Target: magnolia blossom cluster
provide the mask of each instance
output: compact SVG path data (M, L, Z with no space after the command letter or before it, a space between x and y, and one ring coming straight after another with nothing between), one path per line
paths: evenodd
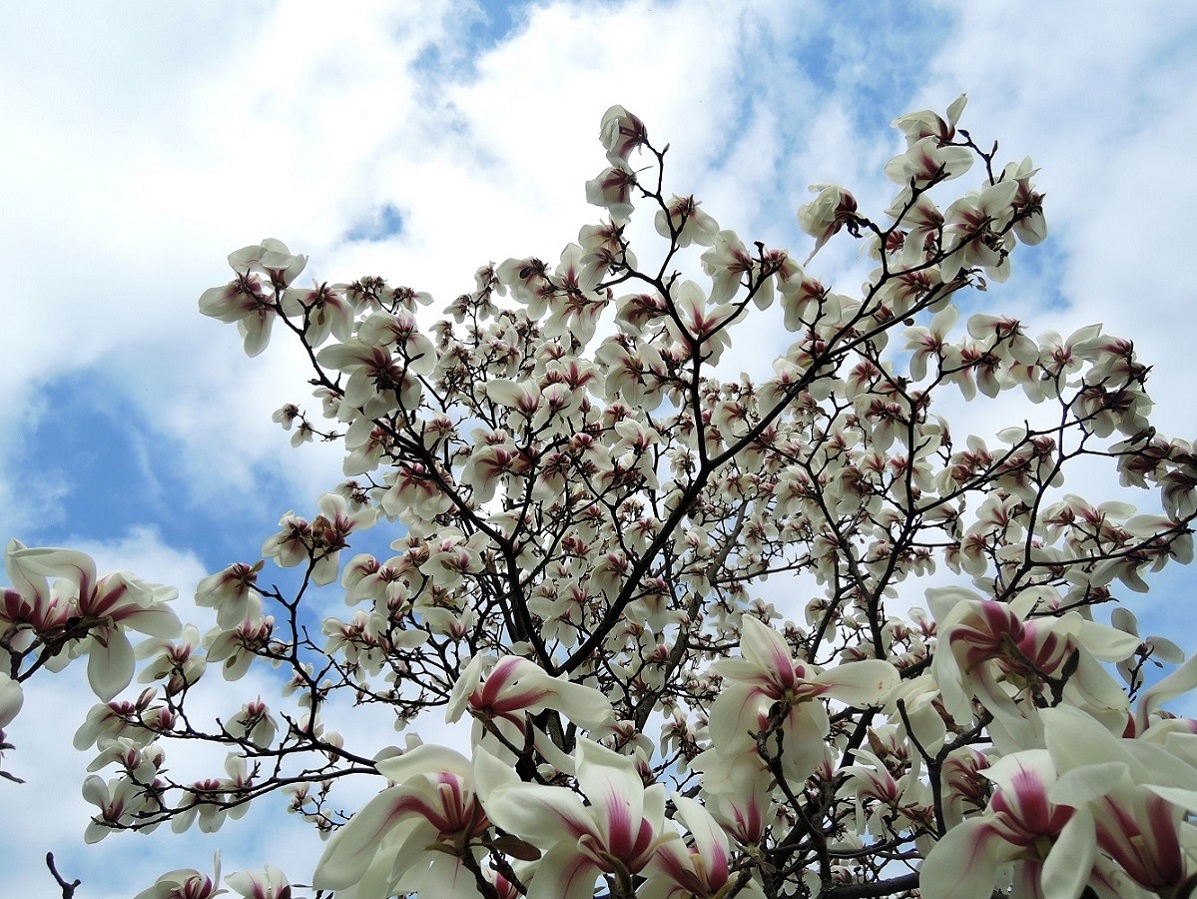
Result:
M428 295L369 276L346 284L299 284L307 260L273 239L231 254L232 281L202 294L200 312L237 327L251 356L282 330L309 351L317 412L289 403L274 418L296 438L341 441L346 481L319 499L314 518L288 512L258 553L204 579L195 601L215 610L216 626L204 635L167 610L168 591L119 573L100 579L81 553L8 545L0 639L13 664L0 678L0 726L12 728L25 678L86 654L97 704L74 739L97 754L83 793L98 810L85 835L94 841L117 829L216 829L271 792L328 838L322 858L305 877L317 894L359 899L411 896L553 899L701 899L886 896L1140 899L1189 896L1197 880L1197 722L1168 713L1164 703L1197 688L1197 664L1164 637L1141 637L1125 601L1169 562L1191 562L1197 462L1191 444L1158 435L1135 346L1090 325L1064 338L999 314L962 314L971 293L1010 276L1014 250L1047 236L1031 160L1003 165L959 126L964 97L941 115L924 110L895 120L906 146L884 168L897 190L886 210L870 214L844 186L818 183L796 220L815 245L804 261L724 229L694 197L664 192L664 157L637 116L613 106L600 126L608 164L585 191L608 217L584 227L554 263L531 257L485 266L439 321L427 315ZM981 402L1018 391L1030 408L1018 426L958 438L932 403L946 394ZM327 711L352 703L387 706L405 744L365 756L324 725ZM209 726L186 712L188 696L217 670L230 683L266 662L280 695L245 697ZM1081 459L1106 460L1155 512L1069 494L1065 479ZM855 240L875 266L858 292L835 292L812 273L813 257L833 240ZM772 321L776 356L765 380L733 375L737 329L749 321ZM225 748L224 771L190 782L165 767L167 746L180 738ZM221 892L216 878L188 869L166 874L138 899L203 899ZM301 890L272 867L224 879L241 896L283 898ZM468 753L419 740L426 715L472 722ZM375 777L378 794L346 819L333 797L345 777ZM647 206L661 243L650 264L639 263L625 232ZM391 526L390 555L350 553L358 532ZM317 619L310 596L336 590L346 610ZM122 700L140 656L145 691ZM280 588L280 568L300 573L298 587Z

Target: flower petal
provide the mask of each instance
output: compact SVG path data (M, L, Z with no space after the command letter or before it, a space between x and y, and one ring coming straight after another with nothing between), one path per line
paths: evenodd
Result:
M751 735L760 730L759 713L769 698L757 687L743 684L734 683L724 686L711 708L709 729L712 742L721 752L728 753L752 744Z
M1064 899L1078 899L1089 879L1096 855L1095 821L1087 808L1076 812L1065 825L1043 864L1041 882L1043 894L1048 897Z
M677 815L693 837L694 845L702 864L706 868L708 884L716 888L721 887L727 880L729 872L729 844L725 833L705 807L697 801L688 797L677 796L675 800L677 808Z
M754 617L746 615L742 618L740 648L742 657L763 671L789 673L791 678L794 667L793 655L789 646L778 632Z
M633 759L588 740L579 740L576 752L577 760L577 779L584 794L591 803L604 843L615 856L626 858L637 840L643 818L644 786Z
M1016 847L1002 839L989 821L971 818L947 832L932 849L923 863L919 873L919 883L922 899L955 899L988 896L994 890L998 866L1014 857Z
M312 883L318 889L343 889L359 881L373 862L382 842L396 838L392 834L408 811L401 802L408 792L402 787L393 787L381 792L350 819L331 839L315 870ZM411 818L413 824L419 819Z
M900 676L896 668L889 662L874 659L846 663L827 670L815 677L814 681L826 687L826 694L848 705L862 707L880 704L884 699L900 682Z
M599 868L590 860L578 852L575 846L561 843L548 852L538 864L527 894L527 899L591 899L594 894L595 881L600 872Z
M134 673L135 663L135 655L129 640L118 630L110 629L105 638L106 645L101 643L93 635L88 662L88 680L97 697L106 702L111 700L131 682Z
M415 776L446 772L454 774L463 779L470 777L471 766L469 760L455 751L432 744L422 744L398 755L377 761L375 765L379 773L395 784L401 784Z
M84 553L66 549L35 547L22 549L11 554L12 563L20 570L48 577L62 577L73 581L79 588L80 594L88 593L96 581L96 574L93 560Z
M585 834L596 835L593 818L579 796L566 788L514 783L501 785L487 793L483 801L488 818L500 827L542 848L547 848L563 842L576 849L576 841Z

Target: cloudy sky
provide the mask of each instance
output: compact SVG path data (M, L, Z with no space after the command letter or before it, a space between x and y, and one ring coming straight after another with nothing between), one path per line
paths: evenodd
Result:
M793 215L814 181L842 181L876 214L889 199L880 169L901 143L889 120L915 108L943 109L963 91L970 95L963 123L979 138L1001 140L1001 159L1035 158L1052 234L1048 244L1016 256L1012 281L986 294L985 303L1025 318L1033 334L1103 321L1109 332L1132 338L1153 371L1156 423L1166 434L1192 438L1197 290L1190 270L1197 241L1197 6L1159 2L1060 4L1013 0L1001 6L931 2L848 3L751 0L511 3L483 0L331 3L275 0L213 0L190 4L9 1L0 8L0 82L6 138L0 145L0 260L8 280L0 376L0 538L87 549L105 570L120 568L179 586L185 601L199 578L234 560L253 560L283 511L311 512L317 495L340 481L339 460L327 447L295 451L269 415L285 402L305 400L301 361L280 345L248 361L232 328L197 315L196 297L228 278L227 252L272 236L312 258L304 277L341 282L372 273L434 294L441 306L471 287L475 267L515 255L551 258L600 212L586 205L582 185L605 165L596 134L603 110L617 102L643 117L656 141L671 143L669 181L746 239L808 252ZM65 745L90 704L84 686L69 676L30 688L25 710L9 732L19 748L7 765L31 783L0 786L6 833L0 856L7 894L38 897L58 894L36 859L53 849L66 873L86 880L79 899L128 897L171 867L203 865L222 846L226 871L274 860L303 880L313 845L303 829L267 809L211 838L117 835L88 850L80 841L88 810L77 795L88 757ZM812 267L819 277L851 293L862 270L851 250L828 249ZM1168 626L1186 579L1174 574L1143 607L1148 623ZM62 811L16 826L31 802Z

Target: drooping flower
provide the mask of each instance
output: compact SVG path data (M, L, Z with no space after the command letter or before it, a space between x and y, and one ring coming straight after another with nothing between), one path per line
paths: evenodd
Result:
M58 594L71 605L89 635L82 649L89 653L88 676L93 690L101 700L109 701L132 681L135 664L133 648L125 632L130 630L161 638L172 638L178 635L183 625L166 603L178 594L172 588L148 584L119 572L97 579L93 560L82 552L50 548L24 548L10 554L10 561L25 582L37 584L40 592L49 577L58 578Z
M857 201L851 192L837 185L828 183L818 183L810 186L810 190L818 195L813 201L800 207L797 214L799 225L803 231L816 239L816 245L806 260L807 264L833 235L846 226L853 226L856 221Z
M864 707L881 703L899 681L899 671L889 662L873 659L842 664L827 670L796 660L782 636L754 617L744 616L741 627L741 658L717 661L715 669L724 679L723 687L711 710L710 735L718 753L727 757L756 746L756 736L766 729L770 712L778 702L786 710L780 729L782 770L795 785L805 780L823 759L823 742L830 730L830 722L821 696L837 700L852 706Z
M619 160L626 161L632 150L645 145L647 141L647 131L643 121L620 105L613 105L603 115L600 130L600 139L607 151L608 159L613 163Z
M675 796L676 820L684 825L693 843L687 846L681 839L665 840L660 844L644 870L648 882L637 895L642 899L719 899L729 893L738 878L731 868L732 857L727 835L709 811L699 801L683 796ZM735 894L746 899L765 899L760 883L750 880Z
M220 853L217 852L214 859L215 874L210 877L192 868L174 870L159 877L154 885L139 893L133 899L210 899L228 892L217 888L221 879Z
M476 748L476 768L480 791L488 816L500 827L545 851L532 877L527 899L591 899L596 878L609 874L630 889L632 876L642 871L656 851L664 822L665 788L657 783L646 788L633 759L585 739L579 739L574 754L577 781L582 796L567 788L521 783L510 767L480 748Z
M1047 794L1058 778L1048 750L1023 750L1001 759L982 773L997 785L984 813L950 829L929 852L921 868L919 884L923 899L948 899L989 896L999 884L999 868L1013 862L1015 882L1023 884L1026 890L1015 895L1050 897L1054 899L1077 899L1084 889L1096 855L1094 822L1091 813L1052 803Z
M292 892L288 880L281 870L268 864L262 871L242 871L231 874L224 880L230 887L245 899L291 899Z
M332 837L313 875L313 885L319 889L338 890L353 887L356 899L384 899L395 894L428 888L428 894L455 898L464 894L450 887L461 878L472 885L473 878L461 864L461 854L478 850L472 845L489 827L487 816L475 797L471 762L458 753L438 746L419 745L399 755L376 762L378 772L396 784L378 794Z

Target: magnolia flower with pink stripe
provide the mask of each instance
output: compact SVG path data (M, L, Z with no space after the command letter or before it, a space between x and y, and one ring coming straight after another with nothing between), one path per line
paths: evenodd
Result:
M1118 738L1091 717L1073 708L1063 706L1042 711L1047 748L1061 774L1049 795L1055 803L1088 810L1096 822L1095 842L1100 852L1095 861L1094 887L1104 899L1128 899L1161 895L1160 889L1174 887L1197 875L1197 827L1185 821L1186 813L1197 811L1197 768L1165 747L1141 740ZM1115 892L1103 892L1098 883L1121 884Z
M692 843L688 846L680 840L668 840L661 843L644 872L649 881L638 894L638 899L717 899L732 893L738 877L726 834L705 806L696 800L677 795L674 800L677 809L676 818L690 834ZM734 895L748 899L764 899L764 892L757 882L750 880Z
M985 599L969 590L954 587L928 590L928 599L939 625L939 648L934 657L933 672L941 690L946 711L961 725L973 721L972 698L977 699L1022 746L1034 745L1033 706L1037 700L1052 700L1057 689L1071 702L1114 723L1126 718L1127 696L1099 662L1116 662L1132 654L1140 642L1135 636L1086 619L1074 611L1058 616L1031 617L1035 611L1051 612L1054 592L1044 589L1025 590L1009 603Z
M1097 719L1075 708L1063 705L1040 711L1047 748L1012 753L980 772L996 784L985 811L951 828L929 854L919 876L923 899L984 895L1010 881L1002 869L1008 865L1016 887L1014 895L1055 899L1078 899L1088 886L1102 899L1149 899L1156 896L1188 895L1172 891L1181 884L1197 885L1197 828L1184 819L1197 808L1197 768L1167 748L1140 740L1115 738Z
M631 892L633 876L643 871L663 840L677 837L672 834L663 837L665 790L659 783L646 788L634 760L586 739L579 739L573 755L579 792L560 787L521 783L512 769L479 746L475 754L476 776L488 817L499 827L545 851L533 872L527 899L591 899L597 877L613 879L621 895Z
M59 603L70 608L72 613L87 629L88 637L61 658L60 667L81 651L89 653L88 679L96 695L105 702L112 699L131 682L135 667L134 650L126 632L130 630L161 638L175 638L182 629L181 621L166 603L178 595L173 588L149 584L119 572L98 578L93 560L82 552L52 548L16 548L10 543L6 559L7 566L14 583L41 596L50 595L46 578L57 578L54 591Z
M427 894L451 897L472 895L474 878L462 863L463 854L481 851L475 842L489 829L489 821L474 793L471 761L450 749L422 744L400 755L376 762L378 772L396 783L366 804L330 841L316 869L312 885L321 890L342 890L353 886L355 899L380 899L408 891L427 890Z
M481 673L488 657L477 655L468 664L456 683L448 705L447 721L451 723L458 720L467 709L482 724L493 722L505 736L524 735L527 717L551 709L560 712L572 721L587 727L597 727L612 718L611 704L597 689L549 675L533 662L519 656L506 656L497 662L483 682Z
M781 768L792 783L802 783L823 760L823 743L831 728L825 704L816 700L826 697L860 708L880 704L899 681L898 670L889 662L873 659L842 664L826 670L795 659L790 648L779 633L752 616L744 616L741 627L741 658L720 660L713 669L724 678L724 685L710 712L710 735L718 754L727 757L756 748L756 736L768 728L770 712L778 702L788 707L781 725Z
M1000 869L1009 864L1017 896L1057 899L1077 899L1084 889L1096 855L1093 817L1089 812L1050 802L1049 791L1057 781L1056 769L1046 749L1023 751L1000 759L982 773L996 784L985 813L951 828L931 850L921 868L919 885L923 899L954 899L989 896L994 889L1010 882Z

